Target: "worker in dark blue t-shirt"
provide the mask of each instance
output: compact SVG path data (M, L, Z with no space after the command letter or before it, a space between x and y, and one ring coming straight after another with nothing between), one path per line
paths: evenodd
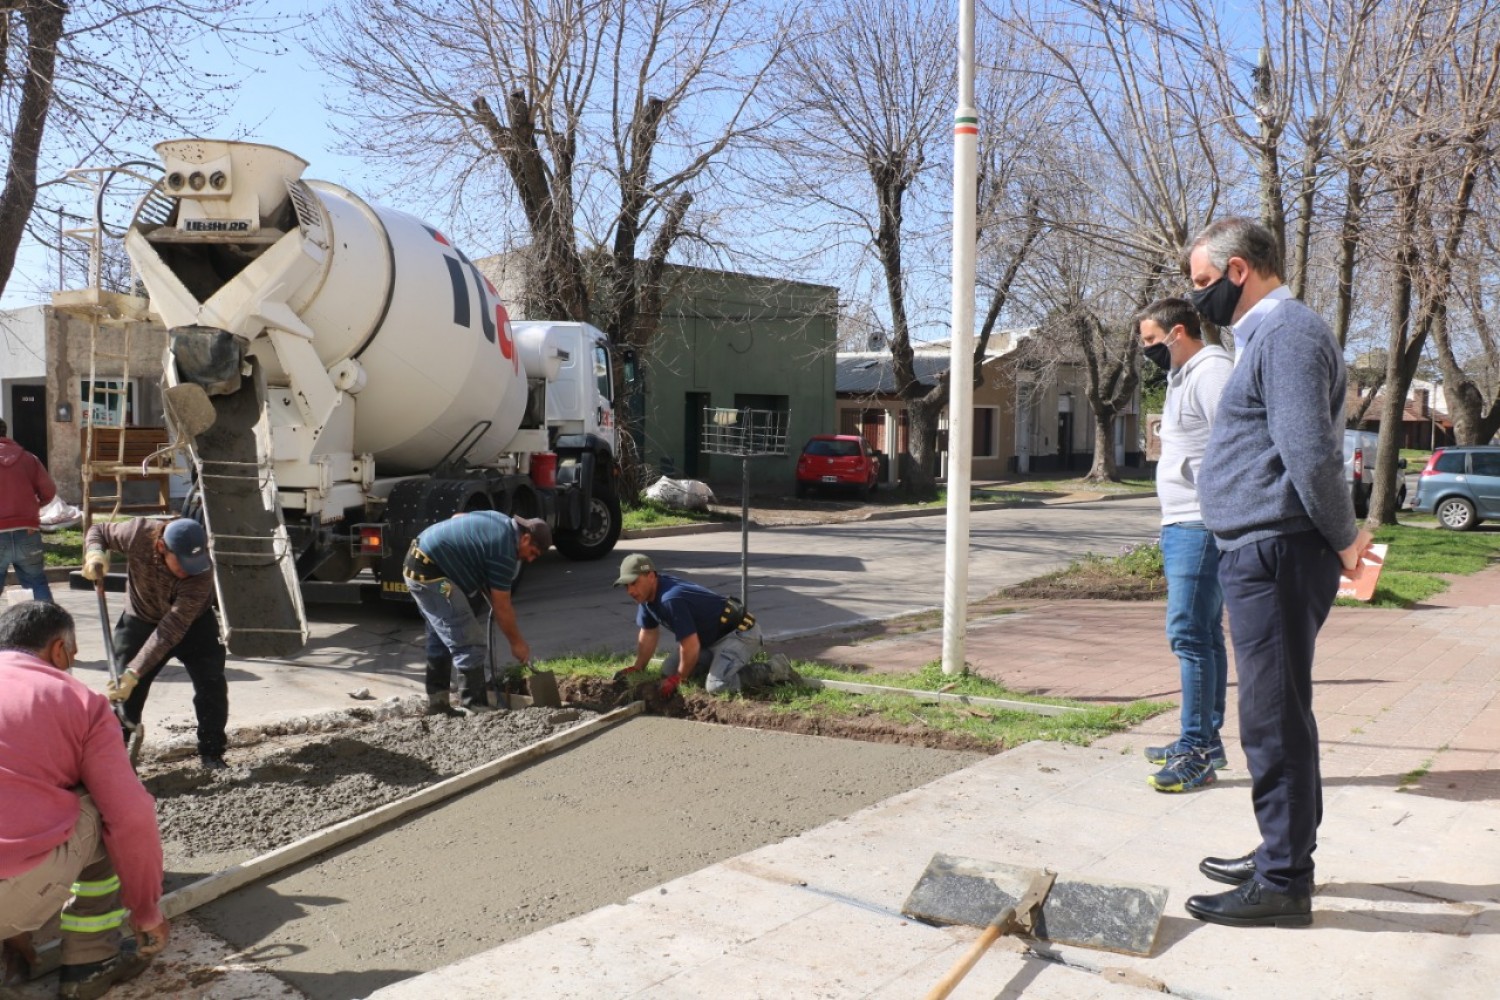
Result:
M694 583L658 572L651 557L638 553L625 557L615 586L623 586L637 605L638 644L635 663L616 675L617 680L645 668L657 649L660 629L664 625L676 639L677 649L665 656L661 696L670 698L681 682L706 668L705 688L709 693L734 692L794 678L788 660L777 653L770 664L753 660L763 643L760 627L740 602L726 598Z
M544 520L514 517L495 511L477 511L458 515L428 527L413 542L403 564L404 580L426 623L428 713L454 716L467 714L450 704L451 674L456 666L463 679L462 704L467 711L489 710L487 669L490 665L488 621L482 622L476 608L483 610L486 604L518 663L525 664L530 661L530 649L519 630L511 600L511 590L523 562L535 561L551 544L551 529Z

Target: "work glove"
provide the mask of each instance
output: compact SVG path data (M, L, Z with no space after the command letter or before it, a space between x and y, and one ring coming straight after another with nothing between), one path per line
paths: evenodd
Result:
M82 571L84 578L92 582L99 582L105 579L109 565L109 557L107 552L97 549L90 549L85 556Z
M632 674L641 672L641 668L633 666L621 670L615 673L612 677L612 683L617 684L628 683Z
M170 938L170 924L165 918L153 928L136 929L136 937L139 954L145 956L153 956L159 953L164 949Z
M661 685L659 693L663 699L670 699L677 690L681 682L682 678L681 673L673 673L664 679Z
M127 701L135 689L139 680L138 675L132 670L126 670L120 676L118 682L113 678L106 683L106 692L109 700L116 703Z

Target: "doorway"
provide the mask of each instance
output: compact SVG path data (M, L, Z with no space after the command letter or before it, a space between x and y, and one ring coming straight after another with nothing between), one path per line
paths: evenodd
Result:
M1073 414L1069 412L1060 412L1058 416L1058 445L1059 467L1064 470L1071 470L1073 466Z
M47 436L47 407L45 386L35 385L11 385L10 408L12 417L9 428L9 436L39 459L45 467L48 463Z
M711 405L711 397L709 393L685 393L683 476L689 479L702 479L701 458L702 435L705 409Z

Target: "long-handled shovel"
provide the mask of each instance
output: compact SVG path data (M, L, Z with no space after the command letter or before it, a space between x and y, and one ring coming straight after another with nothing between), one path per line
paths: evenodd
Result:
M117 687L120 680L120 669L117 661L107 604L104 581L99 579L95 586L97 596L105 646L111 679ZM124 702L112 702L116 714L128 737L127 744L130 761L133 767L137 764L144 737L144 724L133 722L127 717Z
M947 997L993 942L1006 933L1019 932L1035 939L1141 955L1150 955L1167 898L1166 888L1059 876L1048 872L936 853L903 906L903 914L932 924L977 926L987 930L926 997L931 1000Z

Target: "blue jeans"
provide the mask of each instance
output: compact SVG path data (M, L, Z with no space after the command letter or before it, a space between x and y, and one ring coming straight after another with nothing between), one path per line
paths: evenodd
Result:
M0 579L13 564L20 585L31 590L35 600L53 602L53 596L45 574L44 552L41 533L38 529L20 528L0 532Z
M1224 716L1227 679L1227 655L1223 622L1224 599L1219 579L1219 554L1214 537L1199 520L1164 525L1160 537L1168 590L1166 632L1172 653L1179 658L1182 694L1180 743L1189 749L1206 750L1218 742Z

